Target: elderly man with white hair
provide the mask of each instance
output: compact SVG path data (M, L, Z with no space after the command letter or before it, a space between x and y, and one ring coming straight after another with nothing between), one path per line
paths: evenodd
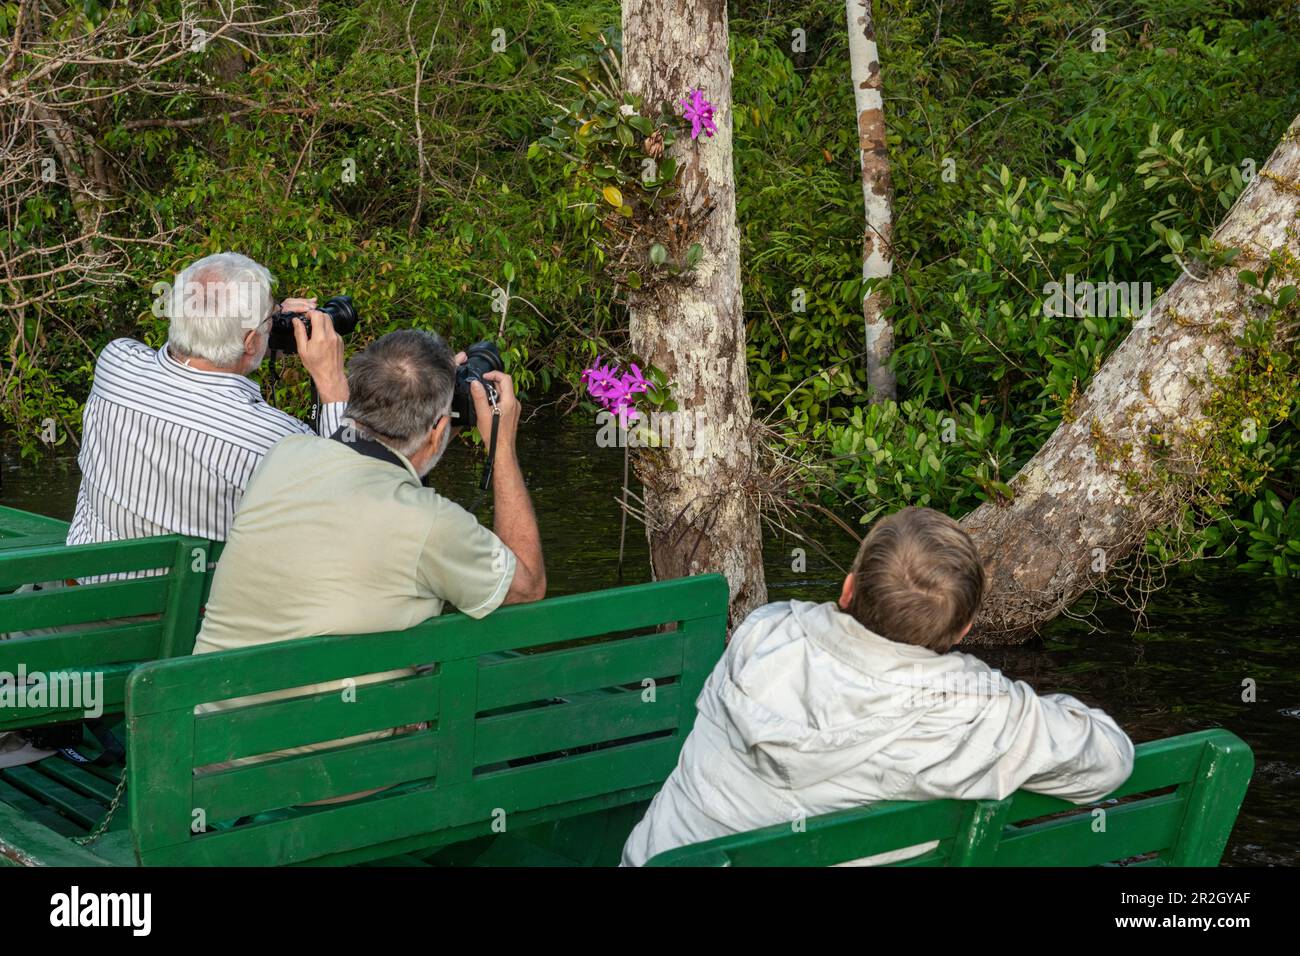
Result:
M83 419L83 438L79 457L82 479L67 543L73 545L175 533L226 541L236 508L253 473L272 446L285 436L311 433L310 427L269 405L247 375L261 364L267 350L274 304L269 270L244 255L227 252L201 258L178 274L170 291L168 343L157 351L128 337L112 341L99 355ZM316 384L321 405L317 429L326 436L338 429L349 395L343 360L343 344L326 313L315 310L315 299L288 299L284 311L305 313L311 321L310 337L301 319L293 319L298 356ZM73 751L81 735L80 724L30 743L24 734L0 734L0 767L31 763L61 748L69 760L82 761ZM121 756L121 748L101 720L89 723L105 748L105 756ZM83 583L156 574L146 570L83 578ZM58 627L0 634L0 639L38 636L64 629ZM73 582L56 581L24 586L24 590L60 588Z
M266 355L274 305L269 270L244 255L226 252L201 258L179 273L170 292L168 342L158 351L125 337L107 344L97 360L92 388L85 406L80 461L82 480L67 541L71 545L176 533L225 541L246 484L272 445L288 435L311 434L310 427L269 405L249 376ZM293 320L300 359L316 385L321 405L317 430L327 437L339 427L348 396L342 341L326 313L315 310L315 299L286 299L284 311L307 313L311 321L310 337L301 320Z

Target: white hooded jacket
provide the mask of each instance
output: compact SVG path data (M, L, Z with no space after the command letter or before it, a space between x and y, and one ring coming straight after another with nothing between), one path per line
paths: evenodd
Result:
M944 654L886 639L870 631L832 603L789 601L759 607L740 625L697 699L697 718L675 768L624 846L623 865L639 865L670 848L877 801L938 798L1001 799L1022 787L1082 804L1103 797L1127 780L1133 764L1133 743L1108 715L1063 694L1039 697L1025 682L1012 681L974 657L954 651ZM886 862L927 851L934 843L869 858L871 863Z

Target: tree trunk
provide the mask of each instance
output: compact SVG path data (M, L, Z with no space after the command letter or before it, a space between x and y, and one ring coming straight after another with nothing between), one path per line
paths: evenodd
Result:
M888 157L879 60L870 0L846 0L850 64L855 99L865 217L863 248L863 278L885 280L891 275L893 262L892 239L892 187ZM896 379L888 363L893 350L893 329L883 312L888 303L883 289L877 289L863 299L866 361L870 403L896 399Z
M977 623L977 643L1009 643L1023 639L1090 589L1104 584L1105 573L1143 546L1148 532L1177 520L1190 499L1187 489L1205 480L1203 442L1215 410L1205 405L1213 390L1212 377L1227 374L1239 352L1235 339L1260 308L1251 301L1254 291L1238 282L1238 271L1255 268L1273 252L1284 250L1294 270L1300 248L1300 120L1298 116L1258 177L1247 186L1212 237L1220 246L1243 250L1239 260L1196 278L1184 272L1141 318L1099 371L1053 435L1012 481L1013 501L984 503L963 520L990 566L990 592Z
M664 101L679 115L681 100L698 87L715 106L716 134L695 140L680 135L672 149L682 173L681 194L714 204L695 236L705 255L688 278L651 283L629 297L632 350L667 374L682 415L694 422L694 448L678 440L637 456L637 469L645 487L645 517L655 579L665 579L707 572L723 572L730 583L732 623L738 623L750 610L766 602L758 505L753 489L755 445L747 372L732 161L732 112L726 0L665 0L651 3L624 2L622 79L626 90L644 97L644 113L653 116Z

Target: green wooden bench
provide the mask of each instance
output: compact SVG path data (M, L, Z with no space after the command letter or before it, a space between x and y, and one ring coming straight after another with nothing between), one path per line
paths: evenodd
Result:
M119 714L124 708L126 675L140 662L191 653L199 619L199 606L208 583L208 542L194 538L166 536L129 541L75 546L55 545L0 551L0 635L51 627L69 628L59 633L0 640L0 674L17 676L21 667L27 674L62 675L75 679L80 675L102 675L104 711ZM0 731L39 726L81 718L82 709L57 706L6 706L0 701ZM160 568L167 569L164 574L142 578L15 593L22 584ZM157 619L122 623L114 619L153 616Z
M1022 790L1001 801L964 801L886 802L809 818L799 831L790 822L670 850L650 859L648 866L830 866L939 839L937 848L896 865L985 866L1083 866L1126 862L1130 865L1217 866L1250 781L1254 760L1249 745L1230 732L1218 728L1138 745L1132 777L1102 803L1082 808L1063 800Z
M425 862L441 850L446 862L616 862L623 838L673 767L695 717L694 700L723 648L729 596L725 578L708 575L505 607L478 621L452 613L399 633L309 638L241 650L155 661L136 668L127 680L127 806L99 842L83 848L72 840L95 823L83 804L80 821L29 788L12 801L0 794L0 862L76 865L257 865ZM429 672L356 687L354 701L337 694L300 697L195 716L198 704L425 664L435 664ZM426 730L196 775L195 770L221 762L426 721ZM378 787L389 788L369 797L321 807L303 804ZM93 786L83 778L80 796L104 808L106 778Z
M24 548L64 544L68 530L68 523L57 519L12 508L0 506L0 552L18 548Z

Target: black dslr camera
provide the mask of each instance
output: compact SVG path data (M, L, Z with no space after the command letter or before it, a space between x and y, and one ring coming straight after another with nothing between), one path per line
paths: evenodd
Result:
M498 393L495 387L482 377L486 372L503 371L504 365L498 349L494 343L482 340L466 349L466 362L457 366L451 413L453 427L465 429L474 427L476 423L476 412L470 388L473 381L481 381L490 400L495 402Z
M268 349L295 354L297 349L292 320L297 317L303 321L309 338L311 333L311 320L305 313L287 312L278 309L272 316L272 324L268 344ZM339 335L345 336L351 333L360 319L350 296L340 295L329 299L317 308L331 317L335 329Z

